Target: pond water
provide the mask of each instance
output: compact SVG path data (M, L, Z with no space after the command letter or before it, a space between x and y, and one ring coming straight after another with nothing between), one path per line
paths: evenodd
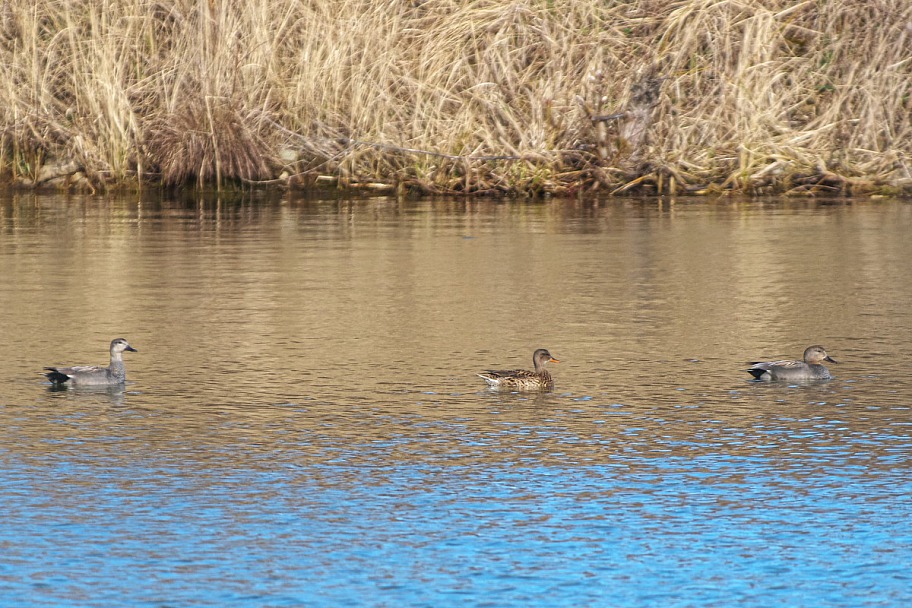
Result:
M632 199L533 202L249 197L238 200L8 195L0 197L0 505L0 604L23 606L897 606L912 603L912 384L907 366L912 344L912 204L889 200L851 201ZM48 364L106 364L108 342L123 335L139 352L125 354L129 380L124 390L52 390L40 372ZM752 382L745 362L800 356L806 346L820 343L836 361L833 381L800 386ZM560 363L550 365L557 387L545 395L491 392L475 374L489 368L528 368L537 347L547 347Z

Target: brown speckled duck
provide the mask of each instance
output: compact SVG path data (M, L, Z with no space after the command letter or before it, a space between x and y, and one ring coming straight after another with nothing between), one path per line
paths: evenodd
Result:
M545 368L545 364L549 362L559 363L559 361L551 356L547 349L537 349L533 355L534 371L520 370L488 370L484 373L477 374L482 378L493 388L517 391L534 391L551 390L554 384L551 375Z

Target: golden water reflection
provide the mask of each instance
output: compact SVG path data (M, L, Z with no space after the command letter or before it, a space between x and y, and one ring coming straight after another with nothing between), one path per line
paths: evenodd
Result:
M343 442L424 433L415 421L460 419L468 435L510 440L501 431L509 424L565 429L580 442L540 436L541 457L556 451L577 462L597 461L630 444L613 440L631 419L671 421L649 427L643 446L665 437L684 440L714 420L725 420L747 431L772 406L774 421L783 414L780 402L843 404L856 425L888 423L858 406L907 407L910 387L898 364L910 345L909 306L912 282L902 263L912 252L906 233L912 207L902 202L677 200L546 201L242 198L237 201L16 195L0 203L4 288L2 292L4 353L14 377L32 379L45 364L104 362L104 344L115 335L126 335L140 352L128 358L130 390L113 403L158 412L158 422L180 425L180 429L148 427L150 443L175 433L182 440L226 442L237 432L242 445L248 438L225 420L246 421L267 452L278 447L265 440L270 421L284 420L291 429L320 424L326 437ZM802 391L745 384L744 362L760 358L798 357L806 345L820 342L840 361L835 383ZM535 347L548 347L563 362L552 369L558 383L555 394L531 399L486 394L475 372L490 367L526 367ZM79 407L85 402L70 394L42 396L35 382L13 382L13 399ZM445 441L434 449L453 450Z

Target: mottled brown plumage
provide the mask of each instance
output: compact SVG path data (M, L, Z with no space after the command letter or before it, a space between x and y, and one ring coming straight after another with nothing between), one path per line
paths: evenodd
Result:
M551 375L545 368L545 364L549 362L559 362L545 349L537 349L533 355L534 371L520 370L488 370L484 373L478 375L486 381L493 388L518 391L552 390L554 384Z

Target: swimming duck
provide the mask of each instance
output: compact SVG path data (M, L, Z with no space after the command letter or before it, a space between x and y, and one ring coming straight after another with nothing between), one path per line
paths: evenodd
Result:
M525 370L488 370L478 376L482 378L492 387L510 390L522 391L551 390L554 384L551 375L545 368L545 364L549 362L559 363L559 361L551 356L547 349L537 349L533 355L534 372Z
M791 382L797 382L817 380L827 380L833 377L825 366L820 363L825 362L838 363L828 355L822 346L815 345L807 348L804 352L803 361L793 360L784 360L768 362L758 362L752 363L752 367L747 370L756 379L769 381L776 380Z
M110 347L110 363L108 367L92 366L50 367L43 368L47 370L46 377L54 384L58 386L68 385L75 386L113 386L125 383L126 373L122 353L126 351L137 352L135 348L131 347L125 339L117 338L112 341Z

